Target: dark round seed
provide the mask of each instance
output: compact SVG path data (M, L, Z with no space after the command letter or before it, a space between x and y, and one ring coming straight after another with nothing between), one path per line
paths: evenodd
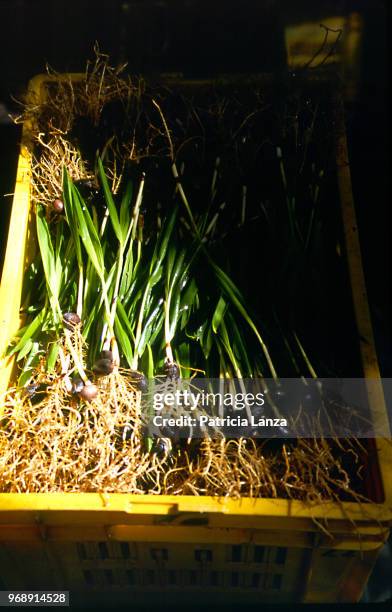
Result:
M106 376L112 373L114 368L114 365L112 360L108 359L100 359L95 362L95 363L92 369L94 373L98 376Z
M82 391L84 387L84 383L82 379L79 377L74 377L72 380L72 393L77 394L78 394Z
M140 378L138 378L136 382L138 389L142 392L146 392L148 389L148 382L144 374L142 374L141 373Z
M80 324L81 320L79 316L75 313L71 312L66 312L68 313L64 313L63 318L64 327L70 331L73 331L76 325Z
M53 200L52 206L54 211L59 214L63 213L64 209L64 204L62 200L58 198L57 198Z
M180 376L180 370L178 366L175 362L166 362L164 365L164 371L168 379L172 380L170 381L175 381L179 380Z
M42 384L32 384L25 387L25 393L30 399L33 405L40 403L46 397L47 393L47 389L48 385L40 383Z
M90 402L97 397L98 391L97 387L93 384L89 383L91 384L84 385L80 392L79 391L79 396L87 402Z
M171 450L172 446L170 440L166 438L158 438L154 443L152 449L153 453L158 455L159 456L163 456L169 454Z
M35 395L36 392L39 386L38 384L30 384L25 387L25 391L26 395L31 396Z
M148 387L148 382L144 374L143 373L136 370L130 370L131 381L133 385L135 385L141 392L147 391Z

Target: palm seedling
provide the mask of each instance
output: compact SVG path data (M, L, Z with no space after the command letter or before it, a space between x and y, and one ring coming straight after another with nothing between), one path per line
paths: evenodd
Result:
M41 201L39 189L35 194L38 253L26 273L22 307L28 319L8 349L20 368L17 384L8 397L9 419L13 419L13 408L24 415L13 439L15 444L23 429L23 450L17 467L24 480L20 487L40 490L32 459L30 468L22 467L35 450L28 442L34 439L38 450L34 457L46 457L51 471L51 487L66 490L75 473L85 490L121 490L139 492L149 490L175 492L221 491L220 475L231 492L232 465L248 470L244 483L253 496L267 492L260 476L268 470L261 446L246 450L243 441L201 441L195 458L180 446L177 465L170 466L157 459L152 440L144 431L142 391L149 407L148 379L173 380L198 374L211 378L236 378L271 377L278 383L282 364L270 346L271 331L263 324L231 272L229 258L219 251L218 223L232 230L229 206L217 196L225 179L229 187L231 177L222 175L225 147L216 155L207 205L200 208L184 177L184 164L172 141L173 133L157 100L149 99L148 124L161 149L169 152L169 164L156 153L164 180L150 191L151 165L141 170L134 164L126 175L124 160L116 160L122 169L120 178L108 158L118 153L111 135L95 161L95 172L87 172L73 143L70 156L64 155L64 132L57 134L50 146L56 154L55 190L47 181ZM280 156L281 177L285 189L291 250L289 257L310 248L316 220L311 212L309 224L300 227ZM284 339L286 354L299 372L298 362L303 358L311 375L315 374L298 334L289 338L280 323L279 313L275 328ZM238 206L240 227L245 227L250 197L247 185L243 182ZM0 442L6 466L9 455L7 421ZM98 184L91 195L85 196L80 182L87 179ZM104 106L90 108L95 125ZM174 192L174 198L162 194L163 208L156 194L162 186L162 193ZM267 493L278 495L272 476ZM123 85L127 104L134 89ZM132 140L128 157L133 163L136 149ZM151 128L153 113L157 114L161 126ZM136 101L137 117L143 113L141 98ZM257 462L258 485L254 484L253 465ZM198 488L201 475L210 481ZM35 176L42 179L38 162ZM49 433L58 427L58 438ZM67 113L67 127L74 120ZM277 458L270 462L277 470ZM234 133L240 132L248 117ZM134 127L143 132L143 123ZM142 150L148 156L149 144Z

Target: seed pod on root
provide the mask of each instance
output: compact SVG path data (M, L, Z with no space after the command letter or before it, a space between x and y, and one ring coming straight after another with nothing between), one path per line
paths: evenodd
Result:
M64 211L64 204L62 200L60 198L56 198L52 203L52 207L55 213L60 214L62 214Z
M137 381L137 385L138 389L142 392L146 392L148 389L148 382L144 374L143 373Z
M172 381L176 381L179 380L180 376L180 370L177 364L173 361L174 362L166 360L164 366L164 372L167 378Z
M89 383L87 385L86 383L78 393L79 396L87 402L90 402L96 398L98 394L98 389L95 384Z
M159 438L155 440L154 441L152 449L152 453L157 455L158 457L162 458L167 456L171 453L172 449L172 444L170 439L168 438Z
M108 359L104 359L100 358L102 359L97 360L93 366L92 370L96 376L106 376L112 373L114 368L114 364L112 360Z
M147 391L148 387L148 382L144 374L140 372L136 371L132 371L131 373L132 377L132 384L133 384L137 387L139 391L143 392Z
M33 384L27 385L24 389L25 395L30 398L31 403L34 405L39 403L46 398L47 394L47 390L48 384Z
M81 323L81 319L80 319L79 315L73 312L68 312L63 314L63 323L65 328L70 331L73 331L76 326Z
M83 380L79 377L74 377L72 380L72 393L74 394L78 394L82 391L84 387L84 383Z

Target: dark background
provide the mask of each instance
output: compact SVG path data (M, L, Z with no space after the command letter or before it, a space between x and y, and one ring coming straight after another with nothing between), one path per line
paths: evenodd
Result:
M0 0L0 101L13 111L18 108L12 98L22 96L28 81L32 76L44 70L46 62L59 71L82 71L97 39L102 51L110 54L113 63L128 61L131 72L147 74L178 71L185 76L211 76L222 73L271 72L278 75L286 72L286 56L284 40L284 24L321 19L327 16L359 11L365 20L358 97L346 105L351 169L369 299L383 377L392 377L390 302L389 225L387 216L388 174L387 26L387 0L240 0L108 0L99 3L89 0ZM7 227L12 197L3 195L13 191L20 132L20 128L2 123L0 127L0 259L4 255ZM389 552L381 560L365 595L367 601L384 600L392 594L386 589L392 575L392 561Z
M0 76L0 102L5 102L10 110L18 110L11 97L21 97L31 76L43 71L47 62L58 71L82 71L87 58L91 58L94 41L99 41L101 50L110 54L113 64L128 60L130 71L137 73L181 72L184 76L209 76L223 73L270 72L283 75L286 70L286 56L284 39L284 25L359 11L364 19L364 32L360 87L358 97L347 106L347 120L354 193L356 203L368 290L383 376L392 376L390 309L389 227L386 218L387 182L387 52L386 48L387 0L240 0L108 0L97 3L91 0L0 0L0 53L2 69ZM0 125L0 199L2 232L0 238L0 259L4 253L4 238L12 198L1 194L12 193L19 132L14 126Z

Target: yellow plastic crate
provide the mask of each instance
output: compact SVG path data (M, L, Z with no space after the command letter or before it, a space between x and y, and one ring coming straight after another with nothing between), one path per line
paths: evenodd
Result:
M132 495L124 494L0 494L0 589L66 588L83 600L102 602L106 596L110 602L157 603L223 602L228 600L233 603L305 601L310 602L357 601L360 596L381 547L387 538L392 517L392 448L387 440L376 440L378 464L368 476L373 485L375 502L359 504L352 502L311 504L283 499L233 499L213 497ZM33 126L26 122L23 132L7 248L0 291L0 349L2 353L20 324L19 311L24 269L35 248L30 205L30 173ZM389 431L366 294L353 201L344 125L338 127L336 157L342 213L355 313L365 376L373 381L368 399L374 419ZM39 74L29 84L29 99L42 99L49 76ZM3 360L0 364L0 394L6 390L13 367L12 361ZM84 75L63 75L59 78L81 79Z
M346 100L352 101L357 96L360 76L360 57L362 50L363 27L363 16L358 12L353 12L347 15L340 14L325 16L316 20L297 23L288 22L285 28L285 39L288 65L291 70L300 70L305 66L315 67L320 64L327 66L334 65L339 68L344 76L344 95ZM327 29L329 34L326 39Z

